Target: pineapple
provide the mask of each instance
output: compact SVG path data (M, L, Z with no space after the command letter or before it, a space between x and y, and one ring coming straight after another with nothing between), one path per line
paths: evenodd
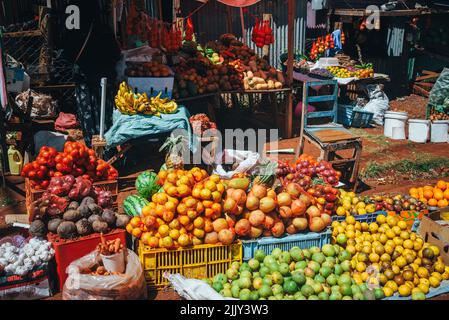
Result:
M182 150L186 141L185 137L181 136L174 137L170 135L165 142L159 150L159 151L168 150L165 158L165 162L167 169L183 169L184 165L182 156Z

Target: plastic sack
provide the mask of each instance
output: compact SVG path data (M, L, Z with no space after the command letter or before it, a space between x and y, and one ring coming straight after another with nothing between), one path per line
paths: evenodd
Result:
M439 108L438 112L447 112L445 105L445 99L449 97L449 68L444 68L434 85L432 89L429 94L429 105L433 107Z
M74 114L73 114L61 112L60 113L58 117L55 122L55 129L60 131L64 131L68 129L73 129L78 127L79 125Z
M385 112L389 109L389 100L383 90L383 85L367 85L367 89L370 100L369 101L362 110L374 113L372 121L376 124L382 126Z
M221 178L228 179L232 178L235 174L240 173L244 173L249 172L253 169L259 164L260 156L257 152L238 150L226 149L221 153L217 155L216 161L217 165L214 170L214 174L218 174ZM226 171L221 163L227 164L232 163L238 164L236 168L230 171Z
M66 272L69 275L64 285L62 294L63 300L130 300L145 299L147 296L147 290L143 272L142 266L138 257L133 251L127 249L127 261L125 273L121 275L95 276L88 274L81 274L80 270L92 267L101 259L97 251L94 251L87 255L73 262L67 267Z
M175 291L182 297L188 300L238 300L233 298L226 298L222 296L218 293L204 281L196 279L185 278L185 277L179 274L164 274L164 276L170 283Z

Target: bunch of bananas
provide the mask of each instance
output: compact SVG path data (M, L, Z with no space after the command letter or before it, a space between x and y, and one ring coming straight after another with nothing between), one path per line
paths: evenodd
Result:
M161 99L161 92L155 97L148 98L147 93L134 93L132 88L126 82L122 82L119 87L117 94L115 97L115 103L117 108L122 114L133 115L139 113L150 115L160 116L161 113L174 113L177 109L177 105L175 101L167 98Z

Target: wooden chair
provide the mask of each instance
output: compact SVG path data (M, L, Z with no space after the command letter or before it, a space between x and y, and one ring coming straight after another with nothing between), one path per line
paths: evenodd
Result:
M304 82L303 91L301 125L299 147L296 152L296 157L303 153L304 145L306 140L317 147L321 150L320 159L330 162L338 168L346 167L350 182L355 190L357 184L357 179L362 146L361 138L353 134L341 125L336 123L337 116L338 84L336 80L327 80L325 81L318 81ZM316 102L326 102L331 103L332 110L308 112L309 103ZM331 86L332 95L324 95L310 96L309 91L311 87ZM331 119L329 123L314 125L310 125L310 119ZM345 157L335 153L342 150L353 150L351 157Z

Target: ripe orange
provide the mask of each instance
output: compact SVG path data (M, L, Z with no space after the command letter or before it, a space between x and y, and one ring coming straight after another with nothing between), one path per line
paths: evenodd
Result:
M440 179L437 183L436 187L437 185L437 189L438 188L444 191L447 187L447 183L445 181L441 180Z
M446 200L449 200L449 188L448 188L444 191L443 195Z
M434 193L433 197L437 200L440 200L444 198L443 191L441 189L435 188L434 189Z
M419 193L418 192L418 189L413 187L409 189L409 193L410 195L415 194Z
M433 199L429 199L427 203L429 206L437 206L438 202L437 200L432 198Z
M142 210L142 215L145 217L150 215L152 210L152 208L148 205L147 205L143 207Z
M427 185L423 187L423 189L424 191L429 190L431 190L432 192L433 188L434 187Z
M438 207L442 208L447 206L449 205L448 200L444 199L440 200L439 199L437 206L438 204Z
M131 226L134 228L135 228L139 227L142 222L140 218L141 217L133 217L130 221Z
M132 231L132 235L137 238L140 238L142 234L142 230L139 228L134 228Z
M424 198L429 199L433 198L433 191L428 189L425 189L423 194L424 196Z

